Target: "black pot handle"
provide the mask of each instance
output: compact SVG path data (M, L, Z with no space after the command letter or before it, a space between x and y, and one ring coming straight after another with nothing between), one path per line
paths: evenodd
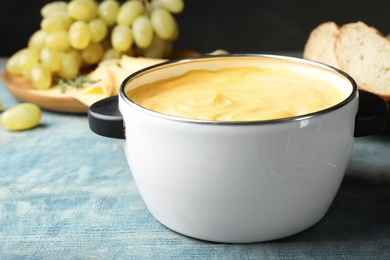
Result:
M363 90L359 90L359 106L355 121L355 128L354 137L360 137L370 135L378 133L384 130L387 124L388 116L389 105L385 100L378 96L372 93Z
M389 107L387 102L378 96L363 90L359 90L359 107L355 121L355 130L354 137L360 137L370 135L381 132L386 127ZM89 108L88 112L89 128L95 133L99 135L112 138L125 139L125 135L123 118L118 108L118 96L108 97L95 103Z
M111 96L113 97L106 98L96 102L89 107L88 112L88 116L89 126L92 131L97 134L106 137L121 139L125 139L124 125L123 121L123 117L118 108L118 96Z

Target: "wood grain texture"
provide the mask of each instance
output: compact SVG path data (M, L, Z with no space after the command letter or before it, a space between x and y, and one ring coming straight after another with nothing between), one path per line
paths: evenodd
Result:
M76 99L68 96L60 97L49 97L42 92L35 90L31 83L22 77L13 75L8 72L5 69L2 74L5 87L19 100L25 102L30 102L38 105L42 108L47 110L59 112L76 113L86 114L88 109L87 106Z

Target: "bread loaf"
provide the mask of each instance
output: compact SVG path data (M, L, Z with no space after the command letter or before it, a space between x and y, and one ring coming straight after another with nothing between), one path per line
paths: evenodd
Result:
M316 27L310 34L304 49L303 58L324 63L340 69L350 75L356 82L359 88L381 96L385 99L390 100L390 41L376 29L360 21L349 23L339 26L333 22L326 22Z

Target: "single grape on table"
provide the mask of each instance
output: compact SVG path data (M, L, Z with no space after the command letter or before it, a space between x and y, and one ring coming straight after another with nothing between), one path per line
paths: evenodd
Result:
M30 129L36 127L40 123L42 111L37 105L30 103L20 103L9 108L2 113L0 120L2 126L8 130L13 131L18 131Z
M6 65L6 70L10 73L24 78L30 81L36 89L48 89L61 79L69 80L78 77L85 69L98 64L106 59L118 58L125 54L129 55L160 59L169 57L172 50L172 44L177 38L179 34L179 28L174 15L182 12L184 8L184 0L129 0L125 1L107 0L72 0L68 1L53 1L43 6L40 11L42 19L40 26L30 37L25 48L12 55Z

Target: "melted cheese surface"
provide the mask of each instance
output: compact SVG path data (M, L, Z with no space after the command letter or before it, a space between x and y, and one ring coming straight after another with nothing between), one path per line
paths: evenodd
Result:
M264 120L293 117L318 111L333 106L346 98L346 94L332 83L314 76L291 71L287 69L267 69L252 67L241 67L239 68L226 68L215 71L199 70L189 71L183 75L149 83L127 91L127 96L133 101L141 106L164 114L193 119L227 121L243 121Z

